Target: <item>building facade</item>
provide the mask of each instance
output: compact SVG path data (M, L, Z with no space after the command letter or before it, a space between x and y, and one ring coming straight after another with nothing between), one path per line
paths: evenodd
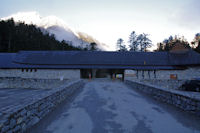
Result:
M61 80L66 79L89 78L115 78L119 77L123 79L128 76L140 79L187 79L196 78L200 77L200 55L194 51L187 49L181 50L173 50L169 52L116 52L94 51L21 51L17 53L0 53L0 77L17 77L24 78L47 79L59 79ZM128 73L127 70L133 71L132 74Z

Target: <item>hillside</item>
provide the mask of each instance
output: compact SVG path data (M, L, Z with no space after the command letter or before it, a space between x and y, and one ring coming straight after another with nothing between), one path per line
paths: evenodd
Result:
M97 44L97 48L103 50L107 49L108 46L104 45L106 44L101 43L88 34L84 33L84 37L83 34L83 32L76 31L71 28L61 19L55 16L51 16L43 17L37 12L20 12L15 14L14 14L4 18L1 18L1 20L7 20L13 18L14 21L17 22L22 22L29 25L34 25L41 29L44 33L49 32L47 33L52 34L54 35L56 40L60 41L60 42L64 40L66 42L71 45L77 47L86 48L91 44L89 43L94 42ZM87 36L87 40L86 38Z
M13 19L9 19L11 20L4 21L0 21L0 52L17 52L21 50L82 50L82 49L71 45L65 41L58 41L53 34L49 34L48 32L44 32L45 30L42 31L41 28L37 28L36 26L32 24L28 25L21 22L15 23Z

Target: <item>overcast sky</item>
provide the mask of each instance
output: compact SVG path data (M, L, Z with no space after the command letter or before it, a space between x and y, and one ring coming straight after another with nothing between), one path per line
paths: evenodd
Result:
M150 34L150 37L154 44L163 40L171 35L175 35L176 34L181 36L184 35L188 41L192 41L196 33L200 32L200 0L133 0L0 0L0 18L5 17L18 12L36 11L45 17L45 16L54 15L62 19L71 27L79 31L87 33L95 38L101 42L103 42L111 46L111 50L114 50L116 42L118 38L123 38L127 43L129 34L134 30L137 33L146 33Z

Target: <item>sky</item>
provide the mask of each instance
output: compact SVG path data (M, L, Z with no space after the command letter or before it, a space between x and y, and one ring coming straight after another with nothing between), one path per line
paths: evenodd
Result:
M131 0L0 0L0 18L9 16L18 12L27 12L34 11L38 12L42 16L46 16L53 15L58 17L65 21L69 26L78 31L84 32L92 36L101 42L105 43L110 46L110 50L115 50L115 46L118 38L122 38L127 44L128 38L131 32L134 31L138 34L147 33L155 46L158 42L162 42L166 38L167 38L171 35L175 35L184 36L190 42L192 41L196 33L200 33L200 4L199 0Z

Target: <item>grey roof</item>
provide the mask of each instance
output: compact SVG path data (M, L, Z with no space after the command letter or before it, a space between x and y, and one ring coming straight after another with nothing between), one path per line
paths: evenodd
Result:
M95 68L96 69L144 69L148 70L157 69L180 69L184 66L193 65L200 65L200 54L190 50L187 52L181 53L159 52L116 52L94 51L21 51L18 53L0 53L0 68L47 68L68 69L72 69L70 68L78 69L82 68L83 69Z
M97 65L133 65L135 66L147 64L145 65L161 65L161 66L165 65L165 66L169 64L168 59L168 53L166 52L147 52L112 52L92 51L21 51L16 57L15 62L23 64L27 64L48 65L92 65L90 64Z
M16 68L20 65L13 62L13 61L16 56L16 53L0 53L0 68L8 68L13 67L11 68Z
M169 60L171 65L200 65L200 54L192 50L187 51L189 52L171 53L167 54L169 55Z

